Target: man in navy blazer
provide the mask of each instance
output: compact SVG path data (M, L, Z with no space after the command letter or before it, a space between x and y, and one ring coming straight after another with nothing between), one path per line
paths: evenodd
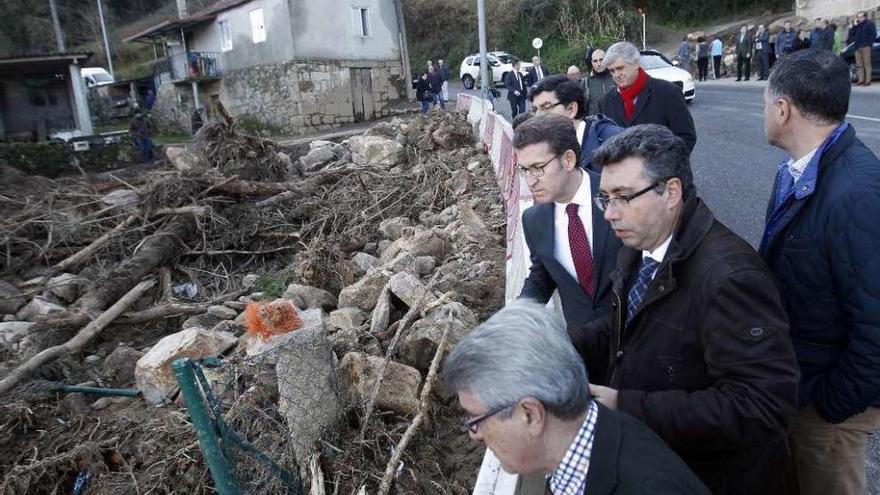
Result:
M565 320L570 329L578 328L597 317L609 313L612 293L609 275L614 266L620 242L613 234L601 211L593 206L593 198L598 190L600 176L579 166L581 149L571 119L548 112L531 118L515 129L513 144L520 172L524 175L536 203L523 213L523 227L527 244L531 254L531 269L519 297L546 303L558 288Z

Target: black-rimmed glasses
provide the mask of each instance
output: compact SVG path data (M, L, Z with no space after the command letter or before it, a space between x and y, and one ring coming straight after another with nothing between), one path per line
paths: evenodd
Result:
M472 419L468 419L467 415L464 415L461 419L459 427L462 433L467 433L476 434L478 430L479 424L483 421L496 414L517 404L509 404L491 410L484 414Z
M622 195L612 198L599 193L593 198L595 206L602 211L606 211L610 205L617 209L628 206L630 202L652 190L656 189L664 183L662 182L656 182L643 189L632 194L626 195Z
M563 154L559 153L552 157L541 165L536 167L526 167L518 163L516 165L517 170L523 175L527 173L535 177L542 177L544 174L544 169L553 161Z
M539 113L543 113L551 111L554 107L560 105L564 105L564 102L559 101L551 104L548 102L540 106L534 106L532 111L537 114Z

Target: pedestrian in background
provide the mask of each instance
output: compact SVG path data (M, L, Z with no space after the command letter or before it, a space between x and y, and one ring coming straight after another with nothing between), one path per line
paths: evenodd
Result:
M691 62L691 50L690 45L688 41L688 37L684 36L679 46L677 55L681 68L689 73L693 72L692 71Z
M810 36L810 47L813 49L824 50L829 52L833 52L834 34L829 25L829 21L821 18L817 18L815 26Z
M528 69L527 76L527 82L526 80L527 87L530 87L545 77L549 76L551 74L548 69L547 66L542 64L540 57L534 56L532 59L533 66Z
M865 458L868 436L880 427L880 265L880 222L880 159L856 137L856 130L845 120L850 102L850 75L846 62L824 49L796 52L782 59L772 73L764 93L765 130L768 142L789 154L779 165L768 206L760 253L775 276L786 308L794 349L800 366L799 409L789 434L802 495L862 495L866 493Z
M794 50L798 36L798 31L792 28L792 25L790 21L785 21L783 30L777 35L775 50L777 60L780 59Z
M438 105L445 110L446 106L444 101L441 96L443 81L438 71L432 66L428 74L428 80L433 99L434 106Z
M590 62L591 74L587 81L587 89L584 96L587 100L587 115L593 115L599 113L598 105L603 96L616 88L614 80L604 63L605 51L601 49L595 49L592 53Z
M758 80L766 80L769 74L769 54L770 50L769 33L765 30L765 26L762 24L758 26L755 36L754 46L758 72Z
M582 76L580 70L576 65L572 65L567 69L566 76L568 79L578 84L581 88L585 96L588 91L587 83L588 79Z
M753 48L753 43L752 38L749 34L746 26L742 26L739 34L736 40L735 51L736 56L737 74L736 82L744 80L749 81L751 74L751 60Z
M723 44L721 40L716 35L711 45L711 54L713 62L713 73L715 79L720 79L721 75L721 65L723 54Z
M153 144L152 140L153 126L149 115L137 110L130 122L129 131L132 138L140 153L142 163L146 164L151 163L154 158L153 151Z
M848 37L848 42L854 43L856 51L855 56L858 74L858 80L857 85L861 85L870 86L872 79L872 47L877 33L875 25L872 21L868 20L865 12L859 12Z
M415 88L417 99L421 104L421 113L425 115L428 111L433 100L433 96L428 78L427 72L423 72L416 81Z
M511 107L511 118L515 118L520 113L525 112L525 106L527 86L520 71L521 64L519 60L514 60L513 69L507 73L504 83L507 90L507 98Z
M443 102L448 102L449 97L448 88L448 83L450 75L449 70L445 63L443 59L438 59L438 71L442 81L441 93L441 97Z
M710 47L703 36L697 37L697 46L696 50L697 56L698 80L702 81L706 81L708 77L708 71L710 52Z
M829 26L833 33L833 40L832 53L835 55L839 55L841 50L842 44L841 34L836 23L831 23Z

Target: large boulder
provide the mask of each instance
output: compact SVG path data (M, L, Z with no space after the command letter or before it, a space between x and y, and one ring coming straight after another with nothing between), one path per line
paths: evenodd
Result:
M391 411L403 416L413 415L417 410L419 405L419 387L421 380L421 375L417 369L389 360L376 397L375 406L381 410ZM344 399L349 405L362 404L369 400L374 390L379 370L385 358L372 356L356 352L350 352L344 356L340 362L339 368L340 388Z
M0 280L0 314L14 314L28 302L27 297L14 285L1 279Z
M357 307L364 311L370 311L374 308L381 293L390 278L390 274L381 270L375 270L367 274L360 280L351 285L344 288L340 291L338 302L340 307Z
M178 385L171 365L174 360L181 358L190 358L197 359L217 356L236 344L237 338L229 332L217 332L198 327L194 327L166 336L158 342L142 357L138 360L135 370L135 377L137 386L146 401L155 405L163 404L177 389Z
M19 310L16 314L17 320L24 321L36 321L39 317L57 313L65 312L67 308L38 296L33 298L30 302Z
M366 273L377 267L381 265L380 260L376 257L372 255L362 252L358 252L353 255L352 260L364 273Z
M321 308L325 310L331 310L337 306L337 298L327 291L316 287L297 284L290 284L287 288L282 297L291 300L297 308L303 309L314 308Z
M62 273L48 280L47 286L49 291L58 298L68 303L75 301L85 289L89 283L89 279L68 273Z
M404 336L399 347L399 353L401 361L422 370L428 369L442 337L444 331L449 325L449 333L445 352L449 351L468 333L477 325L477 317L470 309L458 302L450 302L431 311L425 317L414 323Z
M371 165L387 167L392 167L404 160L405 155L403 146L398 142L394 140L379 136L360 135L351 137L346 141L352 154L352 160L355 164L362 165Z

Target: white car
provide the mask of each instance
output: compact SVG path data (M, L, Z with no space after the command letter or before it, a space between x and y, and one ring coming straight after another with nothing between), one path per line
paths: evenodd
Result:
M691 103L695 96L695 84L694 79L690 73L676 66L668 59L659 52L652 50L642 50L640 58L642 68L652 77L670 82L681 88L684 98L687 103Z
M507 74L513 70L513 64L518 58L508 53L500 51L487 52L487 57L491 70L490 75L495 83L502 83ZM460 77L465 89L473 89L480 76L480 54L474 54L464 58L460 67ZM528 69L534 65L526 62L521 62L520 67L521 75L526 76Z
M103 68L99 67L87 67L81 69L81 75L87 86L89 88L115 83L113 76Z

